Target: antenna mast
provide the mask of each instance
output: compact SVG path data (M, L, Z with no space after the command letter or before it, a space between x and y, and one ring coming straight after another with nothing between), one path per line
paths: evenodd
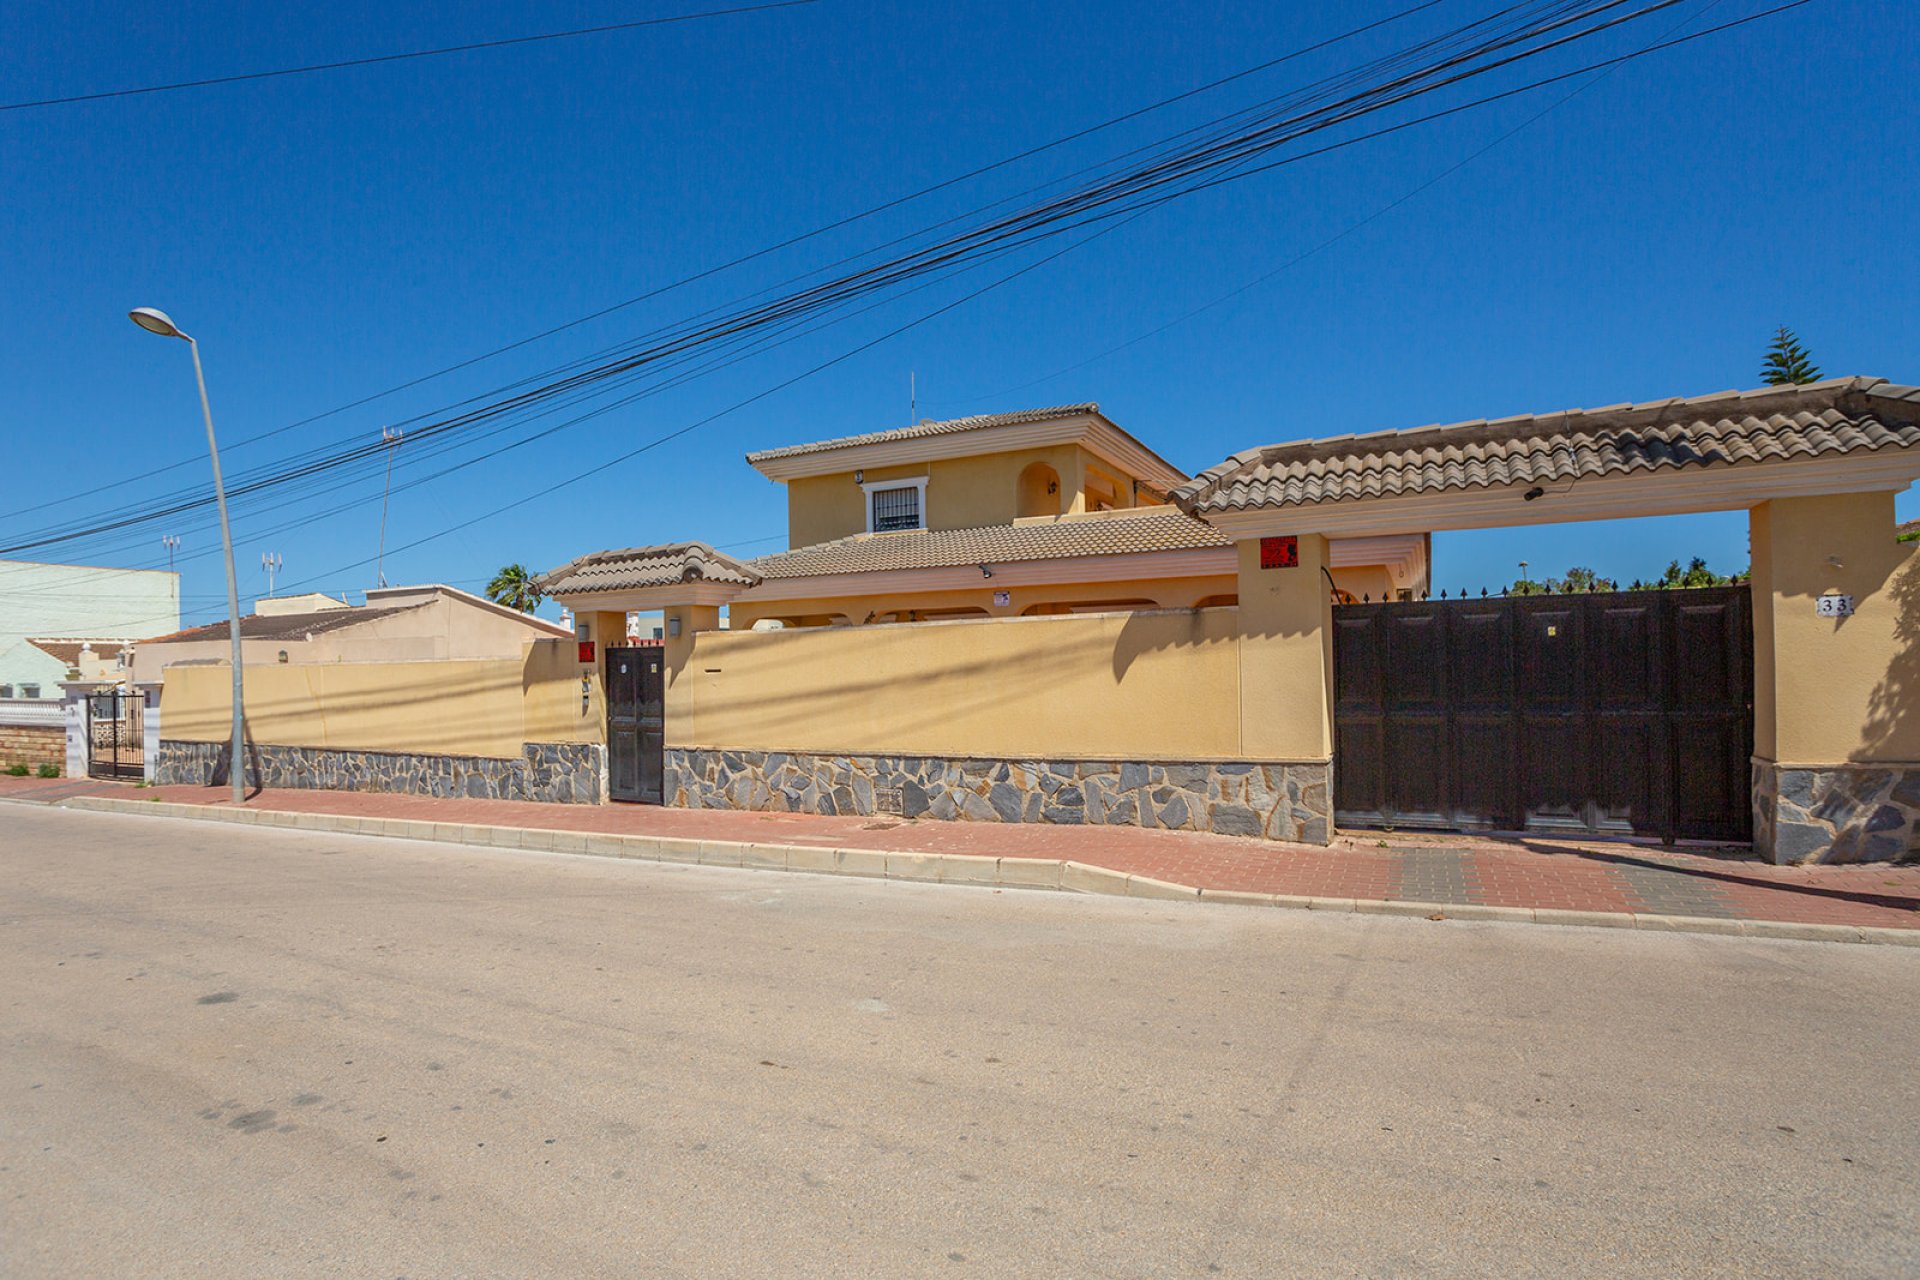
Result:
M268 598L273 598L275 577L277 573L283 566L283 558L279 553L267 552L262 554L261 560L262 566L269 579Z
M376 572L377 586L383 588L387 586L383 571L384 541L391 484L391 474L394 454L404 435L400 428L382 427L382 438L387 446L387 457L386 476L376 562Z

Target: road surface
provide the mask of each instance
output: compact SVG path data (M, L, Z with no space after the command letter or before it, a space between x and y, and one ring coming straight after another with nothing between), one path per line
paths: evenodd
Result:
M9 1276L1466 1276L1906 1276L1920 1267L1920 950L1334 915L657 865L0 805L0 1271Z

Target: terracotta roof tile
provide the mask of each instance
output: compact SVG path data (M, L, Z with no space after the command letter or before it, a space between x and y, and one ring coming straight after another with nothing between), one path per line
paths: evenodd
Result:
M698 541L596 552L580 558L540 576L539 588L549 596L673 585L696 580L749 586L761 581L757 570Z
M1217 530L1176 510L1160 510L1147 513L1039 524L859 535L761 557L751 564L769 580L822 575L860 573L1230 546L1229 540Z
M77 668L82 648L91 646L96 656L104 661L114 658L132 640L125 638L90 637L86 638L29 638L27 643L61 662L68 668Z
M422 603L380 608L361 607L279 615L250 615L240 618L242 640L295 640L343 629L426 606ZM226 619L139 642L143 645L228 639L230 624Z
M976 430L1060 419L1098 412L1097 403L1076 404L973 416L941 421L925 420L907 427L776 448L750 453L745 458L751 465L770 460L885 442L959 433Z
M1920 447L1920 389L1869 378L1842 378L1819 383L1501 419L1278 444L1239 453L1174 491L1173 501L1196 515L1527 483L1549 483L1593 476L1826 456L1854 451Z

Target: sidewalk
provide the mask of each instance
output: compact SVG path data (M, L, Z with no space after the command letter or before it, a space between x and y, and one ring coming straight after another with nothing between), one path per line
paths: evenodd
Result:
M1906 930L1920 943L1920 863L1797 868L1763 864L1744 850L1534 837L1512 839L1377 832L1346 832L1327 848L1135 828L997 824L669 809L629 805L583 806L335 792L273 791L253 798L236 814L224 789L200 787L137 788L109 783L0 777L0 799L116 809L162 804L169 814L498 845L897 877L1206 899L1335 910L1841 938L1867 930Z

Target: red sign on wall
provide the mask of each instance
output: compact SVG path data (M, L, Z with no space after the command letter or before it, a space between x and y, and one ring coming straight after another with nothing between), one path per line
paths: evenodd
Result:
M1297 536L1266 536L1260 539L1260 565L1262 569L1290 568L1298 566L1298 555Z
M578 661L582 664L591 664L595 662L595 641L579 641L578 646Z

